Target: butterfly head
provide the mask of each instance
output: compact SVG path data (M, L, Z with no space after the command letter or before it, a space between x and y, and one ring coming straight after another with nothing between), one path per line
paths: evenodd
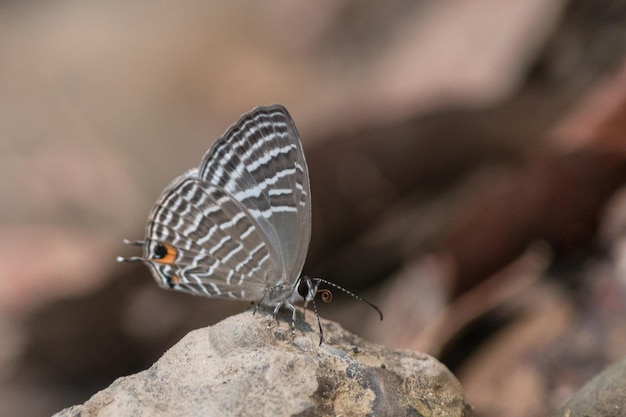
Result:
M332 299L332 293L329 289L319 288L320 284L325 284L341 291L359 300L364 302L374 309L379 314L381 321L383 317L382 311L374 304L340 286L321 278L312 278L305 276L301 276L296 282L294 290L288 302L293 302L300 297L304 300L304 305L305 309L309 301L312 303L314 312L317 318L319 331L320 331L320 340L319 344L321 345L323 340L323 331L315 300L316 295L320 295L323 302L330 302ZM292 321L292 329L296 326ZM295 313L294 315L294 322L295 320Z
M317 293L320 282L312 279L308 277L304 276L299 278L296 284L297 296L295 294L293 295L297 297L298 296L304 300L305 307L307 303L312 301L315 297Z
M323 302L330 302L332 299L332 292L326 288L319 289L320 284L325 284L339 290L356 299L366 303L375 310L379 315L381 320L384 318L381 310L377 306L361 297L338 285L321 278L312 278L304 276L299 278L296 284L297 286L297 293L304 301L305 307L308 302L313 302L314 308L315 308L314 298L319 294Z

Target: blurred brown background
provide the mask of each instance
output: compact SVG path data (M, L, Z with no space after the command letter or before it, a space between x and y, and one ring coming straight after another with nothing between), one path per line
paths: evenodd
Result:
M0 3L0 226L0 413L4 416L42 416L83 401L118 377L144 369L190 329L205 326L247 308L247 304L197 298L158 289L144 265L117 264L114 256L134 254L121 238L141 239L148 211L166 183L198 163L211 142L243 113L261 104L280 103L289 108L303 138L311 176L313 207L313 239L304 272L344 285L380 305L386 316L381 324L365 304L337 295L331 304L319 306L321 314L368 338L390 346L422 350L437 356L459 377L478 416L546 416L591 377L626 353L625 301L626 269L626 1L597 0L504 2L493 0L295 2L286 0L213 2L69 1Z

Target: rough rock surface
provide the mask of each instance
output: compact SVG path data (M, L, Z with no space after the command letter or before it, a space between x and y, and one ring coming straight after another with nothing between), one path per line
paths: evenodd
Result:
M554 414L554 417L569 417L582 416L605 417L622 417L626 415L626 358L614 364L595 377L582 388Z
M84 403L60 411L56 416L302 416L471 416L473 412L465 400L460 384L447 368L430 356L406 350L394 350L368 342L346 331L334 322L323 320L324 342L320 347L315 317L310 313L304 322L300 313L294 340L283 315L279 324L268 328L268 315L244 312L207 328L192 331L171 348L148 370L118 379L107 388L97 393Z

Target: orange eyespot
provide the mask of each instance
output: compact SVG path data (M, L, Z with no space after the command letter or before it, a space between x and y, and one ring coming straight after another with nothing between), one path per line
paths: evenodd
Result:
M159 242L155 245L151 259L151 260L158 263L167 264L172 264L175 260L177 253L176 248L166 243L162 242Z

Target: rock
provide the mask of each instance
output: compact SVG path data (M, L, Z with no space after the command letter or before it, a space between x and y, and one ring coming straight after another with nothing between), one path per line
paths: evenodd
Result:
M554 417L569 417L582 416L605 417L622 417L626 415L626 397L624 394L626 391L626 358L612 365L595 377L571 397L554 415Z
M320 347L317 322L313 314L307 314L306 322L298 313L296 336L292 339L288 323L290 319L283 314L278 325L267 326L269 318L267 314L244 312L209 327L192 331L171 348L148 370L118 379L84 403L62 410L56 416L254 416L471 416L473 412L465 400L461 385L447 368L430 356L412 351L390 349L364 340L346 331L334 322L323 320L324 342Z

